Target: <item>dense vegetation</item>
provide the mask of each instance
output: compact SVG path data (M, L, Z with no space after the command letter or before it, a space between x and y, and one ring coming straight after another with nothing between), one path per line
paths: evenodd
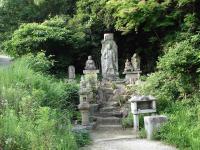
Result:
M47 68L51 66L51 61L45 58L44 53L39 53L36 58L31 54L28 55L16 60L11 66L4 68L0 68L0 81L1 85L0 90L0 105L0 147L4 149L73 149L77 149L78 145L83 145L87 138L81 141L82 135L74 134L71 127L71 118L78 102L78 88L76 84L69 83L65 83L43 73L41 72L46 72Z
M154 95L157 97L159 110L161 113L165 113L170 116L170 121L164 126L156 137L176 145L182 149L197 149L200 147L199 142L200 134L199 117L200 97L199 93L200 87L199 88L200 74L200 48L199 50L200 39L199 34L182 33L177 35L177 39L166 47L166 51L164 56L160 58L157 67L158 71L150 75L146 80L143 85L139 88L141 93Z
M157 137L183 148L197 149L199 146L200 134L199 105L200 57L200 38L199 34L200 12L200 0L194 0L98 0L0 0L0 49L4 52L16 57L21 57L9 69L0 69L1 95L0 146L9 149L16 148L39 148L34 144L45 140L48 144L43 143L39 144L40 148L54 148L58 145L65 149L66 144L72 149L77 147L76 138L70 131L70 115L65 115L74 110L74 107L77 103L77 86L72 84L66 84L47 74L52 74L56 75L67 71L66 67L71 64L74 64L78 73L81 73L86 59L89 54L93 56L98 66L100 66L100 57L101 41L104 32L114 32L116 41L119 47L119 57L120 71L122 72L124 65L124 61L136 52L142 57L142 70L144 74L151 73L146 78L144 83L139 87L139 92L143 94L151 94L157 97L158 101L158 108L160 113L165 113L170 117L170 121L161 130ZM39 59L45 55L40 54L34 59L38 52L43 51L46 56L54 59L54 62L50 62L44 59ZM21 136L25 137L22 142ZM29 54L26 58L22 56ZM65 135L62 130L66 130ZM67 139L63 141L61 139Z

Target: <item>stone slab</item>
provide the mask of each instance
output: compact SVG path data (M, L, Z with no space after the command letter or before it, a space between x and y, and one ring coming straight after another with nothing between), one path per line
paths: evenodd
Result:
M154 139L153 138L153 133L157 130L159 130L160 126L165 123L166 123L168 119L167 116L161 115L157 115L153 116L145 116L144 119L145 130L147 135L147 139L150 140Z
M83 70L83 73L86 74L95 74L99 73L99 70Z

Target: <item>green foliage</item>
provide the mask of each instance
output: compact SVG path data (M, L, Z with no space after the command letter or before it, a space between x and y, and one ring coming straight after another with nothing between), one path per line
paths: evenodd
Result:
M14 32L11 39L3 43L3 49L8 53L13 56L17 56L18 57L26 54L31 53L35 54L41 51L45 52L46 56L50 56L54 60L55 67L51 68L52 73L56 74L58 70L61 72L66 72L68 66L75 63L75 59L81 59L77 56L74 60L74 56L78 54L83 49L80 49L82 44L85 40L84 39L85 35L83 31L82 27L74 25L72 27L71 23L68 23L69 17L63 16L57 16L41 23L34 23L24 24L19 27L19 29Z
M139 137L142 138L146 138L147 134L146 136L146 132L144 128L142 128L139 132Z
M21 25L19 29L15 31L13 35L11 40L6 42L4 45L4 49L10 54L15 55L13 56L18 56L26 54L30 52L35 53L42 50L46 51L47 54L54 54L52 44L57 44L58 47L63 45L71 47L75 47L77 42L81 40L84 36L84 34L80 32L78 34L78 29L76 33L75 33L66 28L66 21L64 17L55 17L48 21L46 21L40 24L36 23L33 23Z
M166 54L162 57L159 59L158 66L158 72L152 74L147 78L147 82L140 88L142 92L142 93L147 94L155 95L158 99L160 110L164 110L164 108L169 107L175 100L184 98L189 97L193 92L198 90L199 86L198 84L199 80L199 71L200 59L199 54L200 54L198 46L199 44L199 35L189 35L190 38L182 37L178 43L171 43L171 46L167 47Z
M91 139L89 133L89 131L87 130L82 130L78 131L74 131L75 139L76 139L76 143L77 143L79 147L83 147L85 145L90 144Z
M9 39L14 30L15 30L23 23L41 22L50 17L54 17L54 16L63 14L72 16L71 15L74 13L75 9L75 0L55 0L57 1L51 0L2 0L4 1L0 1L0 26L1 30L0 31L1 35L0 40L0 48L2 42Z
M184 16L184 12L186 8L192 6L193 4L195 8L195 0L190 0L168 1L163 1L151 0L145 1L131 0L124 1L116 0L109 0L107 3L106 7L113 10L112 14L115 19L115 28L119 30L126 32L124 33L134 30L137 32L142 25L142 30L148 31L153 30L155 30L159 28L164 28L172 26L174 26L177 22L179 20ZM171 10L169 9L173 10L175 11L169 11ZM178 9L175 8L180 8Z
M20 59L15 60L13 64L6 68L0 68L0 82L1 86L0 91L0 144L3 149L63 149L70 150L77 149L76 139L71 131L70 114L74 111L74 107L78 101L78 89L77 85L67 83L57 80L50 76L45 75L40 71L45 71L47 66L43 66L43 60L48 60L44 58L43 53L39 53L35 58L31 55L25 56ZM37 68L37 59L39 64L39 68ZM29 62L30 59L34 59L33 60Z
M141 93L149 95L149 94L157 97L157 104L159 112L166 112L170 119L168 123L163 126L159 132L156 132L155 137L166 141L174 145L176 145L181 149L198 149L200 145L198 141L200 137L199 130L199 93L199 81L200 77L199 70L200 63L199 34L194 34L182 33L178 35L176 39L166 44L165 50L165 54L159 58L158 67L157 66L158 71L148 76L146 80L142 86L138 88Z
M171 109L171 113L169 115L170 119L168 123L163 126L160 131L156 136L169 143L176 145L181 149L197 149L200 147L199 142L200 135L199 134L200 130L199 121L199 103L187 104L187 101L197 101L194 99L186 99L182 102L179 102L175 104L174 105Z
M29 54L26 57L20 58L28 64L30 68L37 72L45 73L49 73L47 72L52 68L54 64L54 60L50 59L53 57L51 56L46 57L44 52L41 52L37 53L37 55Z
M55 110L53 110L47 107L42 107L38 108L33 108L31 109L36 109L33 118L31 118L25 114L21 114L19 115L11 109L7 109L4 113L3 112L0 118L0 124L1 128L0 133L0 142L2 147L7 150L7 149L11 150L18 149L62 149L73 150L77 149L76 144L74 137L69 128L68 125L62 124L65 127L57 127L57 124L59 124L62 122L59 122L57 117L61 117L60 116L56 114Z
M123 118L122 119L122 124L123 128L132 128L133 126L133 114L131 113L129 113L127 117Z

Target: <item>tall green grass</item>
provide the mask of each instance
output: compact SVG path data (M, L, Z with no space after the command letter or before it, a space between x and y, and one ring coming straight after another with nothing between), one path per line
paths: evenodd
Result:
M70 115L73 108L78 99L77 98L78 87L73 84L69 84L65 83L43 73L40 68L38 72L38 70L32 67L34 61L30 62L30 58L33 59L35 58L28 56L22 58L17 60L10 66L6 68L0 68L0 138L0 148L7 150L39 149L40 150L46 149L50 150L59 149L70 150L74 150L78 149L75 137L71 131Z

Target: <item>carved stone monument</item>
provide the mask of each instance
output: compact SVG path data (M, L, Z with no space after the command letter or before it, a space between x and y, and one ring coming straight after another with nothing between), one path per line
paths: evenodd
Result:
M140 76L140 75L142 71L140 71L140 63L141 61L139 55L135 53L131 59L131 64L128 59L126 61L124 70L123 74L127 75L125 77L125 79L126 83L130 84L134 84L139 80Z
M119 75L118 70L118 47L114 40L114 35L111 33L106 33L108 34L104 34L104 40L102 40L101 58L101 62L102 72L103 79L108 80L115 80L117 79Z
M88 56L88 60L86 61L85 70L83 70L84 77L89 87L90 86L93 92L94 91L97 89L98 79L97 80L98 76L99 70L96 69L98 68L96 68L94 60L93 61L91 56Z
M124 72L128 72L131 71L132 73L133 69L131 62L127 59L125 63L125 65Z
M86 61L85 70L96 70L95 62L92 60L92 56L88 56L88 60Z
M131 59L132 64L133 68L135 71L140 70L140 66L141 58L140 57L136 52Z
M151 96L132 96L130 100L128 101L131 102L131 112L133 113L134 123L134 130L138 131L139 129L139 114L147 114L145 113L149 114L152 113L152 114L156 113L156 101L155 97Z
M75 67L71 65L71 66L68 67L68 78L73 80L74 78L75 80Z

